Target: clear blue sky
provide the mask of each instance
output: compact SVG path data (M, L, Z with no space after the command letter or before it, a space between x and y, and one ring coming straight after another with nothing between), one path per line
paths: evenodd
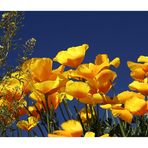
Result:
M25 12L24 26L21 31L20 34L23 38L24 41L28 39L33 37L37 39L37 43L32 57L48 57L52 58L56 55L58 51L66 49L69 47L74 46L80 45L85 43L89 44L90 47L86 54L84 62L93 62L97 54L102 53L107 53L111 60L117 56L121 58L121 65L116 71L118 75L115 88L118 93L128 89L128 84L133 81L130 77L130 72L126 64L127 60L136 61L139 55L148 55L148 12L98 12L63 12L46 12ZM13 56L10 58L14 58Z
M118 76L119 76L116 80L117 84L115 89L119 92L128 89L128 85L132 80L129 76L130 71L129 70L126 63L128 59L129 60L136 61L139 55L148 55L148 12L86 12L52 12L25 12L24 28L22 30L21 34L23 38L27 40L29 38L33 37L37 39L37 43L36 48L34 52L33 57L49 57L53 58L57 53L59 51L63 49L67 49L68 47L80 45L84 43L88 43L90 47L86 54L84 62L93 62L97 54L102 53L107 53L111 59L115 58L118 55L121 59L121 65L117 71Z

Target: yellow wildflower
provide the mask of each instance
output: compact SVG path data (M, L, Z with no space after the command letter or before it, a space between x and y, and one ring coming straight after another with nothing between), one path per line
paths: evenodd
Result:
M68 48L67 51L60 51L56 56L54 59L54 61L56 61L60 63L61 64L66 65L64 66L69 66L75 68L79 65L80 65L84 58L86 50L90 47L86 44L83 44L83 45L75 47Z
M38 119L32 116L28 118L28 121L24 120L18 121L17 126L18 128L29 131L33 128L38 124Z
M86 132L84 136L85 137L95 137L95 133L93 132Z

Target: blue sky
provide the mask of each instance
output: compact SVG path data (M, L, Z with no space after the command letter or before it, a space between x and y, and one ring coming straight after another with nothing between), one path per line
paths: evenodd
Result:
M85 43L89 44L90 47L86 54L84 62L93 62L97 54L102 53L107 53L111 59L115 58L117 56L121 58L121 66L116 70L118 75L116 87L116 90L120 92L121 91L128 89L128 85L132 80L129 76L130 72L127 66L126 62L129 60L136 61L139 55L148 55L148 12L98 12L83 12L56 12L47 11L43 12L25 12L24 28L22 30L21 34L24 40L33 37L37 39L37 42L33 57L48 57L52 58L56 55L58 51L66 49L72 46L76 46Z

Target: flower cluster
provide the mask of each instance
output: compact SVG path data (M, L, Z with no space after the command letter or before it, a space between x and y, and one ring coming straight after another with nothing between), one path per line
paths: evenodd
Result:
M111 116L113 120L118 119L125 123L132 124L134 116L145 116L148 111L148 101L145 99L148 94L148 57L140 56L137 61L142 63L126 62L131 71L131 77L135 80L129 85L130 91L124 91L113 96L109 96L108 93L114 86L114 81L117 77L117 73L111 69L119 68L120 62L119 56L112 60L110 60L107 54L98 54L92 63L82 63L89 47L86 43L80 46L68 48L67 50L61 51L52 59L50 58L34 58L27 60L20 66L19 70L4 78L3 79L0 85L0 110L5 112L0 114L0 119L3 123L3 126L11 125L13 122L18 121L16 125L19 128L31 132L34 127L38 127L44 137L42 126L44 126L47 131L47 136L52 137L109 137L112 130L102 132L102 125L104 120L100 121L98 110L105 110L106 114L106 121L110 120L108 111L111 111ZM84 106L80 109L74 104L74 108L77 115L74 117L71 112L68 103L74 100L78 103ZM56 114L59 108L65 120L60 126L58 126ZM22 116L28 117L28 121L24 120L17 121ZM53 63L57 62L61 65L54 69ZM66 113L62 110L62 102L64 105ZM65 118L65 114L68 114L69 119ZM123 136L125 136L122 127L121 129ZM113 133L112 136L118 136L118 134ZM6 112L10 113L7 116Z

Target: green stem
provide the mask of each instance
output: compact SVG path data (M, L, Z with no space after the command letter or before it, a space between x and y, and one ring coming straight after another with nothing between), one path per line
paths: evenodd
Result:
M119 118L118 121L122 135L124 137L126 137L125 130L124 132L123 126Z
M51 133L50 128L49 116L48 105L48 98L46 96L45 100L46 98L46 113L47 125L48 133L50 133L50 131Z
M105 110L106 118L107 122L108 120L108 116L109 118L108 111L109 110Z
M76 107L75 105L74 108L77 114L79 120L82 126L83 132L85 135L85 129L82 121L77 108Z
M36 105L34 105L37 111L37 112L40 116L42 123L44 121L41 113ZM43 125L47 132L48 132L47 128L44 123ZM42 130L40 130L41 132L42 133ZM43 135L44 134L42 134L42 135Z
M91 118L92 116L93 121L95 121L94 112L93 113L94 110L92 105L89 105L91 113Z
M111 111L110 112L111 116L114 126L116 123Z
M65 99L63 99L63 103L67 114L69 119L71 119L71 117L68 107L68 105Z
M53 121L54 115L53 116L54 112L54 107L52 103L53 102L50 102L51 106L50 104L50 113L49 111L50 115L49 118L50 116L50 131L53 132L53 128L54 122L53 124L54 119Z
M85 106L86 112L87 124L87 128L89 126L89 122L88 111L88 107L86 103Z
M97 103L96 108L97 109L96 114L99 121L99 105Z

